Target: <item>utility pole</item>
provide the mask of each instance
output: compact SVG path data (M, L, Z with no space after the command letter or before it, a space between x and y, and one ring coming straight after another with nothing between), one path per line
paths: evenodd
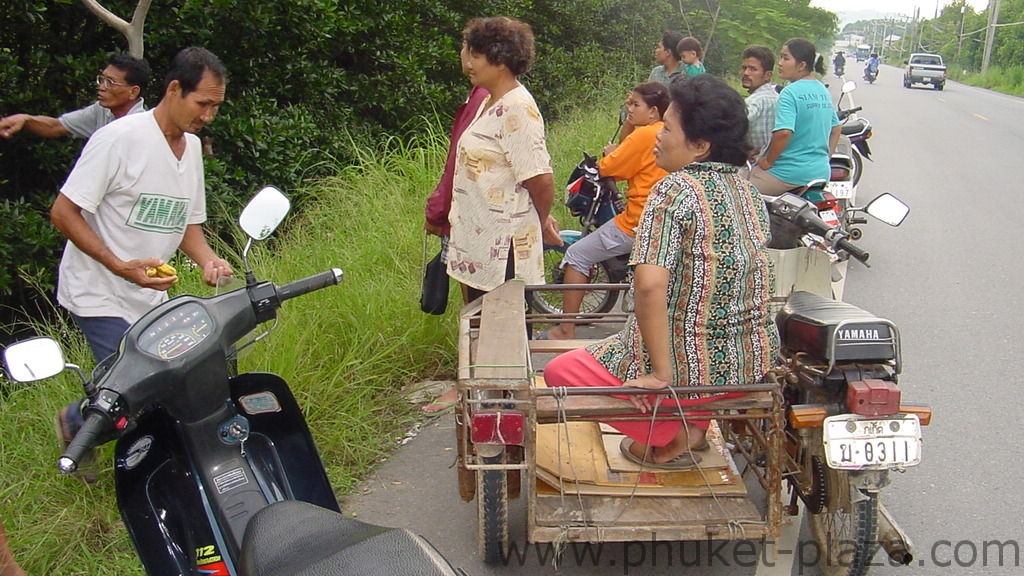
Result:
M989 0L988 9L989 13L988 24L986 34L982 64L981 73L985 74L989 67L996 29L996 25L998 22L999 0Z
M964 26L966 7L966 0L965 0L961 7L961 18L960 29L958 37L958 44L955 61L959 64L960 62L960 57L962 45L964 30Z

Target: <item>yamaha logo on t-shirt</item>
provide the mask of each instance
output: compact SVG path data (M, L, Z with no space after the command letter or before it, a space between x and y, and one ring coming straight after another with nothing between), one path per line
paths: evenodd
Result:
M126 223L129 227L156 233L176 234L183 233L186 227L189 204L187 200L178 198L149 194L142 194L133 207Z

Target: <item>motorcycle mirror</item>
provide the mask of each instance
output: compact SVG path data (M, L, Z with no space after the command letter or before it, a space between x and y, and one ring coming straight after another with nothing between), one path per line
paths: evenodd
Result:
M8 346L3 350L4 362L7 373L11 379L17 382L29 382L41 380L51 377L63 371L66 365L62 350L56 340L48 337L35 337Z
M855 90L857 86L855 82L851 80L845 82L842 86L842 93L846 94L851 92Z
M910 209L908 205L895 196L889 193L883 193L869 202L864 209L867 213L893 227L901 225L909 213Z
M251 238L255 240L264 240L275 230L290 210L290 201L279 189L268 186L260 190L250 201L242 212L239 218L240 227Z

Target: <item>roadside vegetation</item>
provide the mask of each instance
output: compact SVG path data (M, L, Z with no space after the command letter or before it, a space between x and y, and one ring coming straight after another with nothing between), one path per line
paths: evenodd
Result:
M460 298L453 282L448 312L443 316L424 315L417 306L423 257L435 254L439 242L422 231L423 203L442 169L447 145L447 131L435 127L409 139L387 139L374 149L361 149L354 163L315 183L287 193L309 198L305 211L292 215L270 241L255 245L249 260L258 277L282 283L333 267L345 270L342 284L286 303L271 335L241 353L240 370L274 371L289 381L306 416L338 495L348 494L370 468L397 446L397 442L421 415L407 400L402 388L420 379L453 377L456 351L455 336ZM0 419L0 512L19 560L29 573L97 576L142 574L116 507L111 444L100 449L100 481L91 485L58 475L54 465L59 452L51 418L60 407L81 394L81 385L72 372L65 372L61 377L25 385L1 384ZM627 86L608 86L591 105L571 113L548 129L557 182L564 182L583 151L596 152L615 130L618 107ZM36 324L32 330L52 335L64 344L68 360L89 369L93 363L87 348L73 326ZM212 294L185 265L180 265L183 279L177 293ZM564 212L559 219L567 227L573 224ZM222 249L241 249L240 240ZM445 121L436 118L426 124L441 126Z
M972 73L956 66L950 69L950 76L953 80L974 86L985 88L1007 94L1024 97L1024 66L1012 66L1004 67L990 67L984 75L979 72Z

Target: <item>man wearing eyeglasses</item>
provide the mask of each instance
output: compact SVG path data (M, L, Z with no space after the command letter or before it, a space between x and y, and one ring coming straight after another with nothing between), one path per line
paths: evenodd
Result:
M16 114L0 119L0 137L9 139L24 128L43 138L56 138L70 136L86 139L101 127L118 118L145 110L142 94L149 82L150 68L146 60L125 54L117 54L110 57L105 68L96 78L97 90L97 101L81 109L66 113L57 118L41 115Z

